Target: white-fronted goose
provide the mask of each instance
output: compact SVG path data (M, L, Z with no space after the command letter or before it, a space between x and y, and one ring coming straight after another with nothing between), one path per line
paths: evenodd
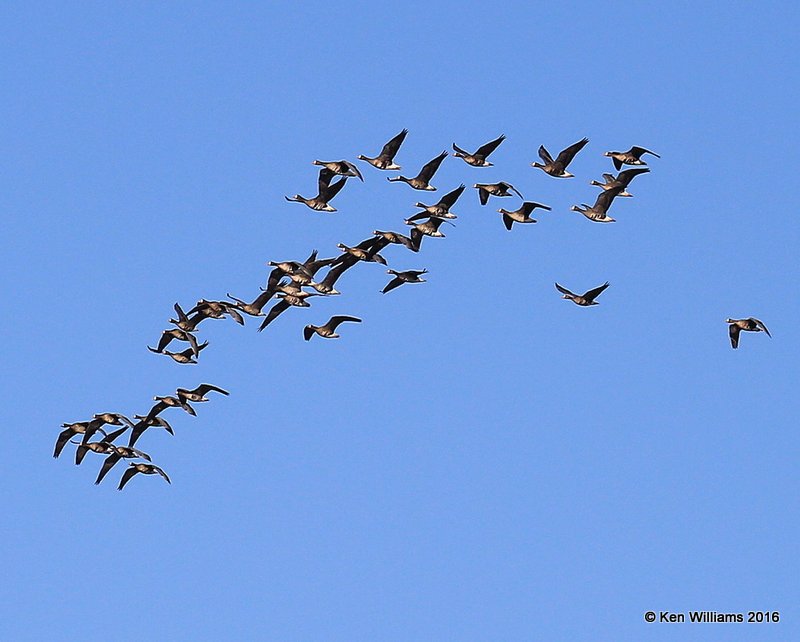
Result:
M580 306L586 306L599 305L594 299L601 294L610 284L607 282L602 285L588 291L581 295L578 295L565 288L557 283L555 283L555 286L558 291L562 293L562 298L570 300Z
M357 177L363 182L363 177L356 165L346 160L336 161L325 161L315 160L312 164L326 168L334 174L347 177Z
M449 211L461 195L465 189L465 185L462 183L459 187L446 194L434 205L426 205L419 202L415 203L415 206L424 209L430 215L439 216L443 218L457 218L457 216Z
M424 165L416 177L412 178L407 178L403 176L387 177L388 182L404 182L416 190L436 191L436 188L430 185L430 181L443 161L449 154L445 151Z
M520 198L524 198L520 192L509 183L501 181L493 184L484 184L476 183L473 187L478 190L479 198L481 205L486 205L490 196L503 197L509 197L513 195L509 192L512 191L517 194Z
M147 463L130 463L128 468L123 474L117 489L121 491L131 478L137 474L140 473L148 475L157 474L161 475L168 483L171 483L169 478L165 472L159 467L153 464Z
M198 344L195 336L191 333L178 327L174 327L163 331L157 347L155 348L148 347L152 352L161 353L174 340L184 341L189 343L195 357L199 354Z
M608 190L620 187L623 189L616 195L622 197L632 197L632 194L628 193L626 189L632 180L638 175L649 172L650 168L644 168L639 168L629 169L621 172L615 177L609 173L604 173L605 184L595 180L590 181L591 185L600 187L604 190Z
M97 420L89 421L67 423L62 423L61 427L65 429L59 433L55 446L53 457L58 458L63 449L73 436L77 434L85 434L87 430L93 422L97 422ZM96 423L92 428L93 432L98 431L105 435L108 434L100 428L104 423Z
M514 223L537 223L535 219L529 218L534 209L539 208L550 211L552 207L534 202L523 202L522 206L518 209L514 211L509 211L502 208L497 210L502 216L505 227L510 231Z
M188 313L190 316L194 313L199 314L203 314L206 318L221 319L227 315L234 319L239 325L244 325L244 319L230 302L224 301L217 301L202 299Z
M397 271L390 269L386 272L395 276L381 291L384 294L406 283L420 283L427 282L420 276L427 273L427 269L417 270Z
M408 133L408 129L404 129L384 145L379 155L373 159L359 154L358 159L369 163L378 169L385 170L399 170L402 168L394 162L394 158Z
M411 238L400 233L389 231L374 230L373 232L376 236L380 236L387 240L390 244L401 244L413 251L417 251L415 248Z
M275 291L267 289L263 291L254 299L252 303L248 303L228 293L226 294L231 300L235 302L236 307L242 312L248 315L256 317L260 316L264 316L263 308L274 295Z
M612 151L605 152L605 157L611 157L615 167L619 171L624 164L631 165L647 165L647 162L641 160L641 156L645 154L650 154L660 159L660 156L654 152L638 146L634 146L626 152Z
M190 319L180 306L177 302L173 306L176 312L178 319L169 318L169 322L175 325L179 328L187 332L193 332L196 330L197 326L203 319L207 318L206 314L199 312L195 313Z
M575 156L588 142L588 138L584 138L560 152L554 161L547 150L543 145L539 147L538 152L539 157L544 161L544 165L534 161L531 165L536 168L542 169L546 173L551 176L559 178L565 178L574 177L574 175L566 171L567 166L571 163Z
M195 357L208 345L208 340L197 346L196 350L192 347L180 352L173 352L166 350L159 351L149 346L148 349L152 352L168 356L178 363L183 364L196 364L198 363Z
M735 319L727 318L725 322L729 324L729 335L731 344L734 350L738 348L740 331L755 332L765 332L771 339L771 334L763 322L755 318L751 317L743 319Z
M378 245L388 245L388 242L382 237L374 237L363 241L354 247L350 247L342 243L337 244L337 247L342 250L345 255L350 255L363 262L376 262L387 266L387 260L377 252L379 251ZM338 258L334 263L335 266L342 261Z
M191 390L182 388L177 388L176 395L181 399L188 402L206 402L210 400L205 396L209 391L214 391L226 396L230 394L228 391L213 385L204 383Z
M459 147L454 143L452 145L455 157L462 158L467 164L478 167L488 167L494 165L486 159L505 139L505 135L501 135L500 137L481 146L472 154Z
M292 202L299 202L304 204L310 208L317 211L336 212L337 210L329 204L342 188L348 179L344 177L335 182L331 183L331 179L335 174L324 167L320 172L318 183L318 194L312 198L306 198L298 194L291 197L285 196L286 200Z
M167 420L159 416L148 414L147 416L139 415L133 417L138 420L132 431L128 444L128 448L132 448L147 428L154 427L159 427L165 429L169 434L174 436L174 430Z
M281 300L272 307L261 324L258 329L259 332L263 331L273 320L283 312L290 307L310 307L310 303L305 300L312 296L319 296L319 293L311 293L300 291L295 294L277 293Z
M415 223L407 220L405 224L413 226L411 233L411 239L418 249L421 241L418 235L422 235L441 238L446 236L438 230L443 222L450 222L443 218L435 216L430 216L427 220L421 223Z
M315 333L324 338L334 339L341 337L336 332L337 327L344 322L352 322L361 323L362 319L351 316L340 315L338 316L332 316L327 323L321 326L317 326L310 324L305 326L303 334L306 341L310 340Z
M108 437L108 435L103 431L98 430L106 424L117 426L133 427L133 422L125 416L119 413L98 413L93 416L93 420L89 422L83 434L82 443L86 443L95 433L99 431Z
M615 222L615 219L608 216L607 212L613 200L624 188L620 186L610 189L604 190L598 195L594 205L590 206L584 203L580 207L576 205L571 207L571 210L582 214L591 221L602 223L606 223Z
M77 444L78 448L76 450L75 464L79 466L88 450L102 454L106 453L115 440L127 431L129 427L134 427L133 423L129 426L124 426L117 430L110 433L104 433L103 437L100 441L96 442L81 441L77 442L70 440L70 443Z
M117 462L124 458L129 459L141 458L148 462L152 461L150 456L146 453L132 447L118 446L111 444L106 457L96 479L95 484L99 484L110 470L115 466Z

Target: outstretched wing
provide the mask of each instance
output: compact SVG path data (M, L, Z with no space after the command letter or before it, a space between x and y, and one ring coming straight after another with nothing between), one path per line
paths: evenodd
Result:
M326 325L332 330L335 331L340 324L344 322L355 322L359 323L363 321L357 317L342 315L332 316Z
M538 150L538 154L541 160L546 164L551 164L554 162L552 157L543 145L541 145Z
M606 289L610 285L608 281L602 285L592 289L586 292L583 296L584 298L589 300L593 300Z
M131 478L139 472L137 468L131 466L124 472L121 478L118 488L121 491Z
M573 296L577 296L572 292L566 288L562 286L556 282L555 285L556 289L563 294Z
M262 323L261 324L258 329L259 332L263 331L272 321L290 306L290 305L286 300L282 299L272 307Z
M383 288L381 292L385 294L386 293L398 287L404 283L403 279L399 278L400 277L395 277Z
M390 160L392 160L397 153L407 134L408 130L404 128L401 132L394 137L383 146L380 156L384 157Z
M508 214L503 213L502 216L503 221L505 226L507 230L511 230L514 222L512 218L507 215Z
M169 483L171 484L171 482L167 474L159 467L153 464L152 468L161 476Z
M534 209L539 208L549 211L553 209L549 206L535 202L524 202L521 208L524 215L528 217Z
M121 458L121 455L113 451L108 457L106 457L100 470L95 483L96 485L100 483L107 474L116 464Z
M501 136L494 140L486 143L477 149L474 155L479 157L483 157L484 159L494 151L505 139L505 135L501 135Z
M445 195L439 201L438 205L447 209L453 206L465 189L465 185L461 184L459 187Z
M506 187L510 190L517 194L519 197L524 199L523 195L512 185L508 183L505 183Z
M738 349L739 337L741 330L738 325L734 324L729 324L729 335L731 344L734 349Z
M445 151L424 165L418 174L417 178L426 182L426 183L430 181L443 161L448 156L448 152Z
M616 178L623 186L627 186L631 181L635 177L641 174L650 172L650 168L644 167L646 168L634 168L630 169L620 172Z
M333 199L343 187L347 181L347 177L342 177L340 180L325 187L320 189L318 197L326 203Z
M189 391L205 396L204 395L211 391L214 391L222 394L227 396L231 393L223 389L213 385L204 383L199 385L193 391Z
M482 205L486 205L488 201L490 194L485 188L479 186L478 190L479 196L479 200Z
M771 338L771 335L769 331L763 322L758 319L754 318L750 319L755 322L757 328L758 328L763 331Z
M562 163L565 169L580 150L589 142L588 138L583 138L583 139L566 148L560 152L556 160L557 163Z
M318 182L318 189L320 194L329 186L331 181L336 174L330 169L324 167L319 171Z
M596 210L596 211L605 213L608 210L614 198L624 189L621 185L607 190L603 190L598 196L592 209Z
M639 146L633 146L629 152L637 157L637 158L646 153L654 156L660 159L660 155L656 154L656 153Z

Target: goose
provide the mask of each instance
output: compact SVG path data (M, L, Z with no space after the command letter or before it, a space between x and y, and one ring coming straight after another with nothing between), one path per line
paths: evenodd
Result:
M407 220L406 225L412 225L411 238L417 248L419 248L421 241L420 235L442 238L446 236L438 230L442 223L446 221L446 219L435 216L430 216L426 222L416 224Z
M202 314L209 318L219 319L223 318L227 315L234 319L239 325L244 325L244 319L230 302L224 301L216 301L201 299L188 314L190 315L194 313Z
M268 288L260 293L253 301L252 304L233 296L229 292L227 295L235 304L238 310L248 315L256 317L265 315L263 308L274 295L275 291Z
M626 189L632 179L641 174L650 172L650 168L639 168L629 169L621 172L615 177L609 173L604 173L603 176L606 182L604 183L594 180L590 182L591 185L600 187L605 190L609 190L618 187L624 188L617 195L623 197L632 197L632 194L628 193Z
M141 458L149 462L153 461L147 453L131 447L117 446L111 444L109 450L97 477L95 481L95 485L99 484L110 470L123 458L130 459Z
M484 184L476 183L473 187L478 190L479 198L481 205L486 205L490 196L503 197L510 197L511 195L510 190L517 194L520 198L524 198L520 192L509 183L502 181L494 184Z
M79 466L88 450L99 453L105 453L117 438L127 431L129 427L134 427L131 422L131 426L124 426L118 430L108 433L103 432L104 436L99 442L87 442L81 441L75 442L71 440L69 442L79 446L76 450L75 464Z
M159 416L147 414L147 416L139 415L134 416L138 421L133 430L129 439L128 447L132 448L146 429L150 427L160 427L165 429L169 434L174 436L174 430L167 420Z
M353 248L341 243L336 246L344 252L335 262L334 260L334 265L341 263L341 258L346 255L351 255L360 261L369 262L377 262L387 266L386 259L377 252L390 243L383 237L373 237L360 243Z
M390 243L393 244L401 244L413 251L416 251L411 238L400 233L388 231L373 230L373 235L380 236Z
M147 347L150 351L168 356L178 363L183 364L197 364L198 362L195 358L204 348L208 346L208 340L198 345L196 351L192 347L180 352L172 352L165 349L159 352L159 351L149 346Z
M285 196L285 199L290 202L299 202L304 204L310 208L317 211L336 212L337 210L328 203L338 194L338 193L344 186L348 178L344 177L333 183L329 182L334 175L328 168L323 168L320 172L318 182L318 192L316 196L312 198L306 198L298 194L294 195L293 197Z
M424 209L428 214L438 216L445 218L456 218L458 217L450 212L450 208L454 205L465 189L463 182L459 187L441 197L438 203L429 206L419 202L415 203L415 206Z
M607 212L613 200L624 188L620 186L614 188L602 191L598 196L592 208L583 202L580 207L576 205L572 206L571 210L581 213L587 218L595 222L605 223L615 222L615 219L608 216Z
M369 163L378 169L383 170L399 170L402 168L394 162L394 158L408 133L408 129L404 129L384 145L379 155L373 159L359 154L358 159Z
M191 390L183 388L177 388L176 395L181 399L185 401L198 402L206 402L210 400L205 396L209 391L214 391L226 396L230 394L228 391L213 385L204 383Z
M530 218L530 214L534 209L539 208L550 211L552 207L534 202L523 202L522 206L518 209L514 211L509 211L502 208L496 210L503 215L502 218L506 228L510 231L514 223L537 223L535 219Z
M734 350L738 348L740 331L755 332L765 332L771 339L771 334L763 322L758 319L751 317L743 319L735 319L727 318L725 322L729 324L729 335L731 344Z
M171 484L170 480L166 473L159 467L153 464L147 463L131 463L122 476L118 488L121 491L131 478L137 474L140 473L148 475L157 474L161 475L167 482Z
M599 305L594 299L602 293L610 284L607 282L602 285L588 291L581 295L578 295L565 288L557 283L555 283L556 289L563 294L562 298L570 300L580 306L586 306Z
M319 283L310 284L319 293L325 295L338 295L341 293L335 289L334 285L344 272L360 261L350 253L344 253L337 259L338 263L329 270L325 278Z
M469 153L459 147L455 143L451 144L454 151L454 156L458 158L462 158L467 164L478 167L488 167L494 165L486 159L505 139L505 135L502 135L494 140L486 143L480 147L472 154Z
M419 277L422 275L427 273L427 269L417 270L397 271L390 269L386 272L395 276L381 291L384 294L406 283L422 283L427 281Z
M173 407L179 407L192 416L196 416L196 412L186 400L175 396L154 396L153 398L157 403L153 405L148 414L144 417L144 421L148 423L152 422L163 410Z
M177 327L163 331L157 347L155 348L148 347L152 352L163 353L164 349L174 340L185 341L189 343L193 352L195 357L199 354L197 339L192 333Z
M177 326L178 328L187 332L192 332L196 330L198 325L203 319L207 318L207 315L201 312L197 312L190 318L183 310L177 301L173 306L178 318L174 319L170 318L168 322Z
M93 415L93 419L89 422L83 434L82 443L87 443L94 434L99 431L101 427L107 424L117 426L133 427L133 423L130 419L123 415L118 413L98 413ZM108 436L105 431L101 431L104 435Z
M312 164L317 166L321 166L332 172L333 174L348 177L357 177L363 182L364 180L362 175L356 165L346 160L336 161L325 161L315 160Z
M310 307L310 304L304 299L314 296L319 296L319 293L310 293L301 291L293 295L281 293L277 295L282 299L272 307L261 324L258 329L259 332L263 331L272 321L284 311L290 307Z
M65 429L59 433L55 446L53 457L58 458L66 444L70 441L73 436L77 434L85 434L86 431L94 421L88 421L68 423L62 423L61 427ZM101 422L96 428L92 425L93 433L98 431L107 436L107 433L99 427L103 425Z
M436 191L436 188L430 185L430 181L443 161L448 156L448 152L444 151L442 153L424 165L416 177L412 178L407 178L403 176L387 177L388 182L404 182L414 189L428 191Z
M543 145L539 147L538 152L539 157L544 161L544 164L536 162L530 163L533 167L541 169L546 173L551 176L559 178L567 178L574 177L574 175L566 171L567 166L571 163L575 156L588 142L588 137L583 139L566 148L559 153L555 161Z
M308 341L316 334L323 338L334 339L341 337L336 332L337 327L342 323L347 322L361 323L362 319L351 316L340 315L338 316L332 316L327 323L321 326L317 326L310 324L305 326L303 334L306 341Z
M650 154L660 159L660 155L639 146L633 146L627 152L611 151L605 152L604 156L612 158L615 168L619 171L624 164L631 165L647 165L647 162L641 160L641 156L645 154Z

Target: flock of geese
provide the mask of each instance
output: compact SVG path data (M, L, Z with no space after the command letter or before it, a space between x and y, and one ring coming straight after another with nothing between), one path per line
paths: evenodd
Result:
M441 225L458 216L451 210L467 187L462 184L443 196L434 204L414 203L420 211L406 218L404 223L411 228L408 235L393 231L374 230L370 237L352 246L339 242L337 256L320 259L315 249L304 261L271 261L266 285L251 302L227 293L227 300L201 300L187 312L176 302L174 306L175 318L169 318L170 327L163 331L155 347L147 346L151 352L166 356L181 364L195 364L207 341L200 343L195 335L200 323L208 319L230 318L240 325L245 325L245 315L262 319L257 331L262 331L290 307L310 307L310 297L338 295L335 285L343 273L359 263L377 263L388 267L386 258L379 253L389 245L401 245L414 253L419 253L424 236L442 238ZM192 389L178 388L174 394L154 397L155 404L143 415L128 416L109 412L95 414L91 420L63 424L55 446L54 457L58 458L68 442L75 445L75 463L80 464L89 451L105 456L95 483L99 484L120 459L132 459L117 485L120 491L136 474L159 475L170 484L170 479L164 470L152 462L150 455L134 447L147 428L161 428L174 435L173 427L160 415L168 408L178 408L195 417L196 412L190 403L208 402L207 394L213 392L228 396L228 392L214 385L203 383ZM642 155L660 156L638 145L627 150L606 152L618 173L603 173L604 182L592 180L591 185L602 188L594 204L575 205L571 209L598 223L614 223L608 212L616 197L631 197L628 188L634 178L650 171ZM314 160L313 164L319 167L316 196L306 198L297 193L286 201L302 203L316 211L337 212L330 203L350 178L365 180L357 165L347 160L333 161ZM474 183L479 202L484 207L491 197L519 197L523 201L516 210L498 209L509 232L515 224L537 223L531 216L535 209L552 210L548 205L526 200L508 181L494 183ZM538 155L542 162L532 162L532 166L555 178L573 178L568 166L589 141L584 138L562 150L554 159L544 146L539 146ZM449 153L443 151L423 165L415 177L390 176L387 181L405 183L415 190L437 191L431 182ZM359 155L358 159L380 170L401 171L394 159L409 132L405 128L385 144L376 157ZM453 143L453 156L474 167L492 167L489 157L506 139L502 135L470 152ZM339 339L338 328L345 323L361 323L360 317L337 314L321 325L307 324L302 331L306 342L317 336L327 339ZM731 346L737 349L741 331L770 333L762 321L755 318L728 319ZM405 284L423 283L427 269L401 270L387 269L392 278L381 291L385 294ZM563 298L583 307L598 305L596 299L609 286L607 282L580 295L555 282ZM167 349L176 341L189 347L175 352ZM127 446L114 444L130 429ZM322 269L327 270L323 279L315 280ZM120 426L108 433L104 426ZM265 312L266 305L275 299L274 304ZM90 441L98 433L103 437ZM625 164L634 168L622 170Z

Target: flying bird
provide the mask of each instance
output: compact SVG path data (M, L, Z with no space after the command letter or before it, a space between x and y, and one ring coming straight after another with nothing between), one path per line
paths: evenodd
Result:
M158 474L164 478L169 483L171 483L169 478L165 472L159 467L153 464L137 463L130 463L128 468L123 474L117 489L121 491L131 478L137 474L140 473L148 475Z
M169 434L174 436L174 431L171 425L162 417L148 414L148 416L140 415L133 415L138 421L133 429L127 447L132 448L147 428L152 427L160 427L165 429Z
M164 349L174 340L184 341L189 343L193 352L195 357L199 354L197 339L192 333L177 327L162 331L162 335L156 348L152 348L148 347L152 352L163 353Z
M335 174L327 168L323 168L319 173L318 184L318 192L316 196L312 198L306 198L298 194L294 195L293 197L285 196L286 200L292 202L299 202L316 211L337 212L336 208L332 207L329 203L339 192L344 186L348 179L346 176L331 184L331 179Z
M148 349L152 352L162 354L170 357L179 364L197 364L196 356L206 347L208 346L208 341L206 341L198 345L196 349L192 347L180 352L172 352L164 349L160 351L149 346Z
M503 181L493 184L484 184L476 183L473 187L478 190L479 198L481 205L486 205L490 196L503 197L508 197L512 196L511 191L517 194L520 198L524 198L520 192L509 183Z
M731 344L734 350L738 348L740 331L755 332L765 332L771 339L771 334L763 322L755 318L751 317L743 319L735 319L727 318L725 322L729 324L729 335Z
M357 177L363 182L363 177L356 165L346 160L336 161L324 161L316 160L311 163L318 166L322 166L332 172L336 175L348 177Z
M397 271L390 269L386 272L395 276L381 291L384 294L406 283L422 283L427 281L419 277L422 275L427 273L427 269L418 270Z
M478 167L488 167L494 165L486 159L505 139L505 135L501 135L500 137L481 146L472 154L459 147L454 142L452 145L455 157L462 158L467 164Z
M608 216L607 212L613 200L625 188L618 186L611 189L604 190L598 195L594 205L590 206L584 203L579 206L575 205L571 207L571 210L582 214L591 221L602 223L606 223L615 222L616 219Z
M226 396L230 394L228 391L213 385L204 383L191 390L183 388L177 388L176 395L185 402L205 402L210 400L205 395L209 392L214 391Z
M566 148L560 152L554 161L545 147L541 145L538 150L538 154L544 164L533 162L531 166L541 169L546 173L551 176L559 178L569 178L575 176L565 170L572 161L577 153L589 142L587 137Z
M550 211L552 207L534 202L523 202L522 206L518 209L514 211L509 211L502 208L496 210L504 216L502 216L503 222L507 230L511 231L514 222L521 223L537 223L535 219L529 218L534 209L539 208Z
M394 158L408 133L408 129L404 129L384 145L379 155L373 159L359 154L358 159L369 163L378 169L385 170L399 170L402 168L394 162Z
M654 152L638 146L632 146L629 150L624 152L614 151L605 152L604 156L612 158L615 168L619 171L624 164L631 165L647 165L647 162L641 160L641 156L645 154L650 154L660 159L660 156Z
M635 177L641 174L650 172L650 168L644 168L639 168L629 169L621 172L615 177L609 173L604 173L605 184L595 180L590 181L591 185L600 187L604 190L610 190L621 186L622 190L617 195L621 197L632 197L632 194L628 193L626 188Z
M401 175L394 177L387 177L388 182L404 182L416 190L436 191L436 188L430 185L430 181L443 161L449 154L445 151L424 165L416 177L412 178L408 178Z
M609 285L608 281L602 285L588 291L581 295L578 295L565 288L557 283L555 283L556 289L563 294L562 298L570 300L580 306L586 306L599 305L595 300Z
M434 205L426 205L420 202L415 203L415 206L424 209L430 215L439 216L445 218L456 218L456 215L451 213L450 210L466 188L462 183L459 187L446 194Z
M327 323L321 326L317 326L310 324L305 326L303 334L306 341L310 340L315 333L324 338L335 339L341 336L335 332L337 328L341 323L348 322L362 323L361 319L356 317L340 315L338 316L332 316Z
M131 447L117 446L112 444L107 456L96 479L95 484L99 484L110 470L123 458L130 459L135 459L137 458L144 459L148 462L152 461L150 456L144 452Z

